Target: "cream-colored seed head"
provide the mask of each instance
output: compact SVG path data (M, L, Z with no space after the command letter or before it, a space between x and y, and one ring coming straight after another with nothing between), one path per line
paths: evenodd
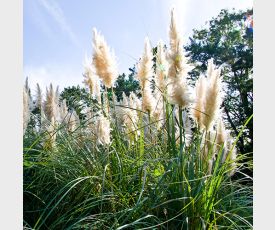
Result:
M93 56L93 64L95 68L96 72L97 75L102 79L103 83L107 88L111 88L116 80L118 76L118 71L115 57L114 52L111 52L103 36L97 32L97 31L94 27L93 32L93 47L94 51Z
M110 121L105 117L104 118L103 114L100 114L100 115L97 120L97 133L96 131L97 137L97 143L103 145L109 145L111 141L110 133L111 131L110 125Z
M192 110L193 114L192 114L194 119L198 125L200 129L203 129L204 127L203 121L204 105L205 94L206 86L206 78L202 76L200 76L198 80L196 82L195 90L196 94L194 106L194 109Z
M217 134L216 143L220 146L225 145L225 143L227 139L227 135L223 120L221 117L220 118L217 123Z
M124 91L122 94L122 105L126 107L129 107L129 102L127 97Z
M230 176L233 176L235 174L237 167L236 161L237 157L237 150L235 146L233 147L234 142L232 138L229 138L228 145L228 150L227 154L231 163L231 171L229 173Z
M56 120L57 122L58 114L58 103L57 105L58 99L57 97L58 93L58 89L55 91L53 88L52 84L51 83L49 88L50 89L46 88L46 99L44 102L44 112L46 117L50 122L53 118L55 122Z
M129 104L130 108L136 109L137 110L141 110L142 108L142 103L141 101L134 92L131 92L129 98Z
M183 107L188 107L193 101L191 90L187 83L187 73L192 69L190 65L187 64L187 60L183 54L183 46L181 40L181 36L178 30L175 17L174 9L172 9L171 14L171 20L169 33L170 41L170 49L168 55L169 66L168 75L169 79L168 86L168 95L172 104L177 104Z
M149 112L150 114L155 110L156 106L156 100L151 90L149 82L146 82L143 89L142 100L142 107L143 111Z
M137 76L140 82L140 85L142 90L144 89L146 84L151 80L153 73L152 69L153 65L153 60L152 62L153 57L152 55L151 46L148 37L145 38L144 47L144 51L140 61L137 66Z
M35 100L36 107L40 109L41 111L42 105L42 91L38 83L37 82L36 89L37 87L36 94L36 102Z
M137 112L133 107L131 109L131 106L135 106L136 105L133 105L132 99L128 98L123 92L123 96L122 105L125 107L121 107L120 117L122 126L123 126L126 133L130 141L131 137L137 138L138 134L139 136L139 131L135 132L137 128L138 119Z
M101 87L100 86L100 80L98 76L97 76L95 72L96 72L93 67L89 62L86 56L84 66L84 72L83 77L84 75L84 80L83 82L88 88L92 96L100 102L101 101L100 92Z
M25 81L25 83L24 87L26 91L29 96L29 100L31 101L32 100L31 97L31 91L29 85L28 76Z
M166 59L166 55L164 49L164 45L162 41L163 40L160 40L157 47L156 62L156 75L155 80L157 91L165 92L165 90L167 83L168 67L168 63Z
M143 111L146 111L150 113L154 110L155 106L155 99L152 93L152 91L150 87L150 81L152 77L153 73L152 67L153 67L152 55L151 46L148 38L147 37L145 38L144 51L142 57L137 67L137 76L139 80L142 92L142 107Z
M221 92L222 88L220 74L220 69L216 70L208 71L213 73L210 75L212 76L208 76L207 81L207 87L205 95L205 104L204 102L205 113L203 117L203 123L207 131L208 130L212 129L214 123L217 117L222 101L222 97Z
M192 69L191 65L187 64L187 58L182 54L184 53L182 41L180 32L177 25L176 20L174 9L172 9L171 14L171 19L169 31L170 47L170 49L168 55L168 59L170 66L169 65L168 75L170 79L179 78L183 80L187 77L187 73Z
M187 107L192 103L194 102L194 99L192 90L188 85L186 81L180 79L176 79L169 85L168 86L168 94L170 103L175 104L176 104L182 107L182 109Z
M27 127L29 122L30 116L30 108L29 103L30 103L29 99L30 101L29 95L25 87L23 89L23 133L25 133Z
M177 52L179 47L181 43L181 38L180 33L177 25L176 14L175 16L174 8L172 8L171 11L171 17L169 31L170 44L170 48L172 52Z

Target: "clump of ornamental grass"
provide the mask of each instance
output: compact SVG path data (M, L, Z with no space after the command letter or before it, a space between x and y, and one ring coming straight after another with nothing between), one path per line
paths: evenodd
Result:
M84 83L91 94L91 107L87 107L82 111L86 116L80 119L75 111L69 110L65 100L61 101L58 89L54 90L52 84L46 90L45 100L41 96L36 96L36 105L41 104L41 128L24 138L24 227L31 229L188 229L252 229L252 179L242 172L247 167L252 167L252 161L244 154L238 154L235 146L240 136L251 118L247 120L236 139L232 138L222 119L221 102L221 72L214 67L212 60L208 64L207 78L200 77L195 85L196 97L192 99L192 90L187 81L188 72L190 68L183 53L182 38L178 29L175 16L172 9L169 35L170 45L167 55L160 41L157 50L156 72L153 71L153 54L148 38L145 39L144 51L137 68L137 75L141 88L141 99L132 91L128 97L124 92L122 101L117 101L113 90L110 98L106 88L112 88L118 75L114 57L102 36L94 29L93 47L94 51L91 63L86 62L84 68ZM30 112L28 102L30 94L26 86L23 94L24 112L24 130L30 128L28 117ZM100 79L106 91L101 90Z

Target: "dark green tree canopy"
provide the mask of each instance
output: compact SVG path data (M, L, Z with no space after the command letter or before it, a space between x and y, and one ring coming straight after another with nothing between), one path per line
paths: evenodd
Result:
M205 73L207 66L207 61L212 57L216 66L222 66L223 81L225 84L225 96L223 106L224 111L226 115L225 118L230 128L234 131L233 134L237 135L245 121L253 112L253 34L245 27L244 22L245 16L253 14L253 10L235 12L235 11L221 10L220 14L208 22L205 28L198 30L193 30L193 34L190 38L190 42L185 47L191 62L195 67L190 74L191 79L195 80L200 74ZM242 153L251 152L253 147L253 123L251 121L237 145Z
M91 108L93 103L95 103L95 100L93 100L90 94L84 87L80 87L78 84L77 86L67 87L62 91L60 95L60 99L63 100L65 99L69 110L75 110L79 117L81 119L85 118L85 114L82 113L83 108L87 107L90 108Z
M132 91L138 94L140 89L139 83L135 78L136 72L135 65L133 68L129 68L130 74L128 74L128 76L124 73L118 76L118 78L116 81L114 91L116 95L118 100L121 100L122 98L122 93L124 92L128 97L131 91L132 93Z

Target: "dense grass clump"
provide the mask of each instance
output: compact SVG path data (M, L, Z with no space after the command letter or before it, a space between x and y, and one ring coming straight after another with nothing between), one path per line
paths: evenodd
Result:
M29 129L25 135L24 162L24 218L25 226L34 229L158 229L250 229L252 221L252 194L251 179L242 173L245 165L237 162L246 160L246 166L251 167L251 159L246 159L246 155L241 155L233 161L228 157L222 164L223 150L221 146L209 172L209 163L204 158L202 152L204 147L202 143L203 134L193 135L190 146L186 146L171 142L169 146L163 139L162 133L168 131L162 130L153 138L145 138L142 132L136 141L130 144L114 125L112 132L113 140L109 146L98 145L82 134L89 122L85 121L74 132L68 133L62 125L57 132L56 141L54 147L40 144L47 137L47 133L35 136ZM211 156L214 148L214 143L207 154ZM231 170L235 170L235 177L231 177ZM175 120L171 117L170 121Z
M122 94L122 100L117 101L113 84L116 79L116 69L114 57L102 36L94 29L94 51L93 64L85 68L85 82L91 94L89 106L82 109L80 118L76 112L68 108L66 102L60 100L58 87L55 91L52 85L46 89L46 96L44 101L39 85L34 105L31 104L32 97L27 83L24 90L24 229L33 229L188 229L192 230L205 229L252 229L252 179L244 173L247 168L252 168L252 160L245 153L239 154L235 147L239 137L252 117L248 118L237 138L233 139L223 123L221 107L222 99L222 85L221 70L216 68L210 59L208 66L207 77L201 76L194 89L188 85L187 74L190 68L183 54L182 46L173 10L170 28L170 51L165 51L160 41L156 56L156 71L153 71L152 52L148 38L146 38L143 55L138 66L137 76L141 87L141 99L132 91L129 96Z

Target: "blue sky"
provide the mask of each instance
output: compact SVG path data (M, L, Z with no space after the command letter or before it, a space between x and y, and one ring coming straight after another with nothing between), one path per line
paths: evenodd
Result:
M128 68L133 66L141 55L143 50L143 44L145 36L148 36L153 46L161 39L167 44L168 36L169 13L172 6L175 7L181 29L184 37L184 41L188 41L188 36L190 36L193 28L200 28L204 26L205 22L213 17L217 16L221 9L226 8L244 9L251 8L253 4L253 0L127 0L33 0L24 0L23 45L24 78L28 76L32 89L37 82L44 87L52 82L54 85L58 85L62 88L67 86L78 85L82 85L83 64L86 53L89 59L92 54L92 28L95 27L103 34L109 46L113 48L118 60L119 73L128 73Z

